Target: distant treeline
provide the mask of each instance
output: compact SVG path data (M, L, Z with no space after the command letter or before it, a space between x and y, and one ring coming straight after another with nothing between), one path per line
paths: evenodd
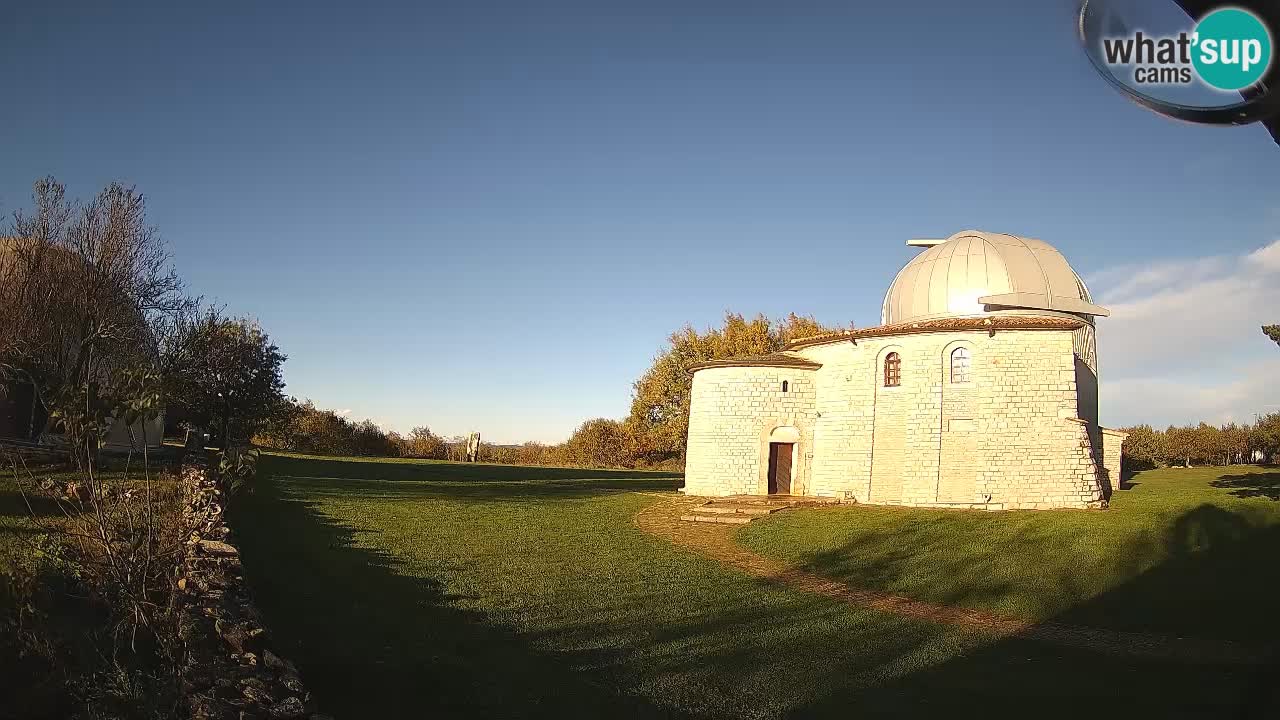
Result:
M810 317L791 315L778 320L727 313L721 325L701 331L689 326L671 334L645 374L634 383L631 411L624 419L599 418L586 421L562 444L530 442L515 446L480 443L479 461L512 464L678 470L683 468L692 378L688 368L701 361L763 354L780 350L789 340L844 328L825 327ZM370 420L352 422L330 410L318 409L310 402L286 400L259 426L253 442L262 447L318 454L406 457L462 461L466 455L466 437L440 437L425 426L414 428L406 435L384 430ZM1130 428L1124 447L1127 470L1167 465L1229 464L1276 458L1280 453L1280 413L1272 413L1249 425L1171 427L1160 432L1147 425Z
M268 448L315 454L418 458L461 461L466 457L466 437L441 437L426 427L416 427L406 434L383 430L370 420L352 422L330 410L316 408L309 400L301 403L289 402L277 412L267 428L253 438L256 445ZM1252 424L1173 426L1161 431L1144 424L1124 429L1129 434L1124 443L1125 469L1129 471L1170 466L1222 465L1280 460L1280 413L1271 413ZM635 433L629 421L598 418L583 423L563 444L529 442L519 445L503 445L481 442L478 461L507 464L682 470L683 456L654 459L645 449L644 435Z
M700 331L689 325L672 334L644 375L635 382L629 416L619 420L600 418L584 421L566 442L552 445L531 442L516 446L481 443L479 461L514 464L678 470L683 468L692 378L688 368L700 361L757 355L778 351L790 340L842 329L824 326L811 317L792 314L775 321L761 315L750 319L728 312L721 325ZM260 424L253 441L261 447L321 454L379 456L461 460L465 458L466 437L444 438L421 426L404 435L383 430L371 421L352 422L330 410L317 409L310 401L300 403L292 400L282 403L272 417Z
M384 430L371 420L351 421L331 410L318 408L309 400L302 402L286 401L253 439L255 445L266 448L313 454L417 458L462 461L466 458L467 437L442 437L424 426L416 427L406 434ZM477 461L506 464L663 469L681 469L682 459L648 462L639 456L634 438L627 432L623 421L598 419L583 423L566 442L558 444L529 442L519 445L503 445L481 442Z
M1164 430L1156 430L1147 424L1124 429L1129 433L1123 445L1124 461L1126 470L1137 470L1163 466L1220 465L1261 462L1275 462L1280 459L1280 412L1259 417L1253 424L1228 424L1217 426L1204 423L1194 426L1171 426Z

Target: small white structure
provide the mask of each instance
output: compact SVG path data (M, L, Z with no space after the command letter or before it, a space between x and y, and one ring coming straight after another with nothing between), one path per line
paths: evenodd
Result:
M1055 248L1039 240L968 230L943 240L915 240L907 244L928 248L899 271L884 300L881 326L795 340L780 352L760 357L702 363L694 367L684 492L701 496L784 494L834 497L866 503L994 509L1076 507L1101 507L1119 480L1121 433L1099 427L1094 318L1109 312L1094 304L1084 283Z
M137 420L131 426L120 420L113 420L102 442L102 447L107 450L140 452L145 448L151 451L159 450L163 444L164 416L160 415L149 421Z

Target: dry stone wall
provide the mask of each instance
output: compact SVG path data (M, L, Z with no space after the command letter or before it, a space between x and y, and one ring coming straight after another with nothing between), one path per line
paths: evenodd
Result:
M188 536L177 581L177 600L180 613L179 636L185 653L179 670L183 695L189 715L194 720L221 720L286 719L333 720L318 712L294 665L271 651L263 621L248 592L238 552L224 518L226 499L213 474L202 461L193 458L184 465L180 481L184 500L183 523Z

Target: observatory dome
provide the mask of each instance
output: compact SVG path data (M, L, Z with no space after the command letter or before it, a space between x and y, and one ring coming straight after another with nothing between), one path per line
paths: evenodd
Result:
M888 291L882 309L882 324L889 325L921 320L951 317L971 317L1000 312L1038 310L1085 316L1109 315L1108 310L1094 304L1085 284L1057 249L1040 240L980 231L961 231L944 240L914 240L907 244L928 248L900 270Z

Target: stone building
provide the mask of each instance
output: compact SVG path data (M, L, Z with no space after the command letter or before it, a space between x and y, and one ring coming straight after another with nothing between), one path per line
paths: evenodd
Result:
M771 355L700 363L694 366L684 492L702 496L783 494L831 497L865 503L998 509L1103 506L1118 478L1122 433L1099 427L1095 318L1109 313L1093 302L1084 283L1055 248L1039 240L967 230L944 240L915 240L907 244L927 248L900 271L885 296L880 326L800 339Z

